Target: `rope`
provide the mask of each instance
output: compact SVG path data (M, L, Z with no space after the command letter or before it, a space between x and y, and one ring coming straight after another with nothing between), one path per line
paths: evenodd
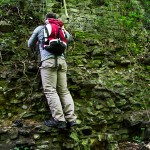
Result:
M47 0L41 0L41 7L40 8L42 12L42 16L44 20L45 17L45 13L47 13Z
M67 20L69 20L69 16L67 11L66 2L67 1L63 0L65 11L65 15L66 13Z

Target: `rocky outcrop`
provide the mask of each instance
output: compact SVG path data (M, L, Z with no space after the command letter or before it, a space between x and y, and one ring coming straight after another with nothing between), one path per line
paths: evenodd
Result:
M61 131L49 128L43 125L43 120L51 118L46 100L42 92L38 64L34 62L34 53L27 48L27 40L34 27L41 22L43 13L43 7L45 10L45 3L40 4L32 3L32 7L36 9L31 11L31 7L26 2L22 3L18 3L16 9L14 4L10 5L4 5L2 10L3 14L2 18L9 20L9 25L10 30L3 24L0 52L0 61L1 65L0 78L0 149L6 149L18 148L42 150L51 149L68 149L115 150L125 148L119 143L126 140L137 142L145 141L145 150L149 140L150 124L149 116L150 108L150 103L149 99L150 95L149 74L149 50L148 39L149 31L143 27L144 23L142 19L146 14L145 7L138 1L133 1L125 2L116 0L100 1L79 1L70 0L67 5L69 16L69 23L66 18L62 4L58 2L49 1L47 5L47 11L52 11L57 12L59 17L64 21L66 28L74 37L74 42L69 44L69 47L66 52L66 57L68 65L68 83L70 91L74 99L78 126L72 129L68 129ZM128 146L134 144L128 143L124 144ZM11 14L13 18L7 17ZM6 10L10 10L5 15ZM41 10L40 14L37 10Z

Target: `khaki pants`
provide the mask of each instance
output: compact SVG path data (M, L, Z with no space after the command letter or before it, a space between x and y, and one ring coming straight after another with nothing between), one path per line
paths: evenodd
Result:
M67 65L65 60L60 58L57 59L58 68L56 70L55 64L55 60L54 58L50 58L50 59L43 61L41 66L40 68L42 83L44 92L48 102L49 107L51 111L52 115L53 118L59 121L70 121L68 122L75 121L76 119L76 117L74 113L74 103L71 95L67 87L67 79L66 75L67 69Z

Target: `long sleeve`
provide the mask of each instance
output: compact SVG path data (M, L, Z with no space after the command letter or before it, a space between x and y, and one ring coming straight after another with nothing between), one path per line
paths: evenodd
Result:
M43 26L38 26L33 32L31 36L28 41L28 47L33 48L35 47L38 40L38 35L42 27Z
M74 40L71 34L69 34L69 32L65 30L65 33L67 37L66 37L68 42L72 42Z
M63 25L62 29L64 30L66 36L67 42L72 42L74 40L72 36L64 27Z

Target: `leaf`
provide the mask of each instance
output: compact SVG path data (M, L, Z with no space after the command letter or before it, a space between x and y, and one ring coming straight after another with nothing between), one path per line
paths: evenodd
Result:
M70 136L74 141L79 142L79 140L78 136L76 132L72 132Z

